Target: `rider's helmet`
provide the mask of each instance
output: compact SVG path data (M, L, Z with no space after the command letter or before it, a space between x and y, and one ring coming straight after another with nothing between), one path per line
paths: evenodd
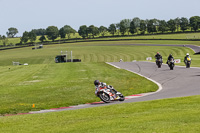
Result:
M170 58L172 55L173 54L169 54Z
M188 56L189 56L189 53L185 54Z
M100 84L100 81L99 80L95 80L94 83L95 86Z

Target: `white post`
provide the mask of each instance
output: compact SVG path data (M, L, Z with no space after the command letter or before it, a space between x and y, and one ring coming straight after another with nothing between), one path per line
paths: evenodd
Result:
M73 61L72 58L73 60L72 55L72 50L71 52L71 62L73 62Z
M61 50L61 54L62 56L62 52Z
M67 61L67 50L66 52L66 63Z

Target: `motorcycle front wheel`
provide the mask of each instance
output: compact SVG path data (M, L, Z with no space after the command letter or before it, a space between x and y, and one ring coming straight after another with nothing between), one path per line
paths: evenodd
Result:
M99 97L103 102L108 103L110 102L110 96L108 94L104 93L100 93L99 96Z
M174 66L175 65L171 64L169 66L171 71L172 69L173 71Z
M156 62L156 65L159 67L157 68L161 68L161 62Z
M190 63L187 63L186 66L186 68L190 68Z

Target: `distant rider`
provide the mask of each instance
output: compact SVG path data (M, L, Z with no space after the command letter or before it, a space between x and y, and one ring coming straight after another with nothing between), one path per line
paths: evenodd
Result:
M191 58L188 52L184 58L184 62L186 65L187 61L187 58Z
M174 58L171 53L170 55L169 53L168 59L166 63L167 65L171 59L175 59Z
M122 58L121 60L120 58L119 62L123 62Z
M162 57L160 53L158 51L156 55L155 54L156 61L159 59L161 59L161 64L162 62Z
M116 94L118 92L110 85L105 85L107 84L99 81L100 80L96 80L94 81L95 89L95 95L97 95L97 93L98 93L100 89L106 89L107 88L111 90L113 94Z

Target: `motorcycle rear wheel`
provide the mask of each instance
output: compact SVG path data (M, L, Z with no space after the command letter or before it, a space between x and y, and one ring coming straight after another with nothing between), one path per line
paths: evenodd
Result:
M120 97L119 101L124 101L125 99L123 95L122 94L118 97Z

